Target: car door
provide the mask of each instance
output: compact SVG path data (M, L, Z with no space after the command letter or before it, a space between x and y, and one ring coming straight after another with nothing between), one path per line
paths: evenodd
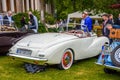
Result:
M72 45L74 49L75 54L75 58L76 60L81 59L82 59L94 56L95 55L94 50L96 49L91 46L93 42L96 37L97 36L90 36L92 37L81 38L74 41L74 45Z

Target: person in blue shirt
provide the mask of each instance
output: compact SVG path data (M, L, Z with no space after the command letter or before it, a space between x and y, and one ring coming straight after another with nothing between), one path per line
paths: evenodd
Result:
M91 32L92 28L92 19L89 17L88 12L83 12L82 16L84 17L84 25L83 23L84 26L82 27L87 27L89 32Z

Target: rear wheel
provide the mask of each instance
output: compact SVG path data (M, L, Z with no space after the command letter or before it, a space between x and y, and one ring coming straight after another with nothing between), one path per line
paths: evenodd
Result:
M112 51L111 55L111 59L114 65L120 67L120 46L118 46Z
M73 62L73 52L70 50L66 50L63 55L61 61L62 62L58 65L59 69L64 69L64 70L68 69L72 66Z

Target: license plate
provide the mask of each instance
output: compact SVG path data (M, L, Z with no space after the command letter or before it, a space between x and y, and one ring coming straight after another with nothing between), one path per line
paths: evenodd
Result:
M25 55L30 56L32 52L31 50L23 49L17 49L17 52L16 53L20 55Z

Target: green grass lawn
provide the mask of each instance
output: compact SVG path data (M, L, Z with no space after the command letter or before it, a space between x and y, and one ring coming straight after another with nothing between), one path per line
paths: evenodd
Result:
M51 66L46 69L46 71L42 72L34 73L36 74L28 73L27 73L23 67L23 62L13 61L6 56L0 56L0 80L120 80L120 72L113 74L108 74L104 73L103 68L102 66L99 66L95 64L95 60L96 62L97 58L92 58L84 60L78 61L75 63L73 65L70 69L66 70L60 70L55 67L57 66Z

